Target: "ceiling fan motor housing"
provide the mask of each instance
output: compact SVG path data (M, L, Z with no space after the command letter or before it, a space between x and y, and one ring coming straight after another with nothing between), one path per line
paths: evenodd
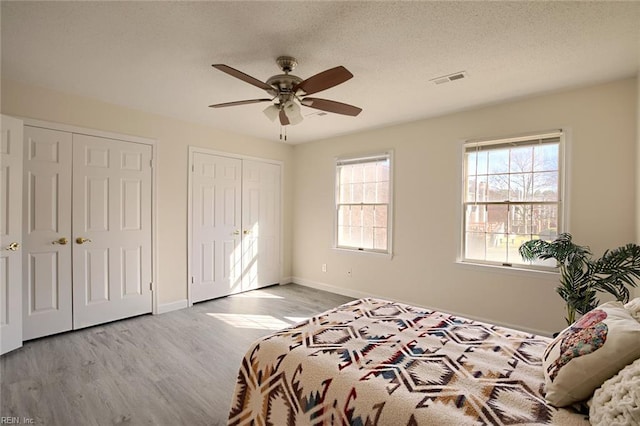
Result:
M273 93L269 93L273 96L277 96L281 105L283 105L287 102L293 100L295 94L293 88L298 84L303 81L301 78L294 75L288 74L295 69L297 65L297 61L294 57L288 56L280 56L275 60L284 73L270 77L265 83L277 89Z
M301 78L294 75L286 74L280 74L269 78L266 83L271 86L275 88L272 94L274 96L283 95L289 97L294 96L293 87L303 81Z

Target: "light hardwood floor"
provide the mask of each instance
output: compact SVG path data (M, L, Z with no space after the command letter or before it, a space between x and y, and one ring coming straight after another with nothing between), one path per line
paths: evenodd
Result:
M0 416L31 420L36 424L73 426L111 425L225 425L239 365L246 350L253 341L274 331L351 300L347 297L290 284L277 286L197 304L192 307L156 316L147 315L26 342L24 347L0 357Z

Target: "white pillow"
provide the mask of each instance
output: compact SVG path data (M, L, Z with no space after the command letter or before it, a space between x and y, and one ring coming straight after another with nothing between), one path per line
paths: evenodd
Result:
M543 358L543 365L545 378L546 400L554 406L561 407L586 399L606 380L613 376L622 368L640 357L640 322L636 321L620 302L608 302L589 312L562 332L548 345Z
M626 310L630 312L631 316L635 318L636 320L640 322L640 297L636 297L638 298L633 299L626 304L624 306Z
M635 425L640 424L640 358L624 368L614 376L606 381L600 388L595 391L590 406L589 420L593 426L612 426Z

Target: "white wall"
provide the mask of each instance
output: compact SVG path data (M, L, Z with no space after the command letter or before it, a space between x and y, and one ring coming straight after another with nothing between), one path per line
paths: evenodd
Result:
M220 131L204 126L133 110L102 102L11 81L2 80L1 110L3 114L31 118L101 130L156 139L158 148L157 185L158 191L157 214L158 236L158 277L159 305L167 305L187 298L187 170L189 145L238 154L283 161L283 222L291 222L292 206L291 202L292 190L291 180L293 149L290 145L251 138ZM291 276L291 233L289 227L285 227L283 238L283 277Z
M186 299L187 283L186 247L187 243L187 146L191 145L229 152L284 161L284 255L283 276L296 276L294 281L357 296L371 294L543 332L554 332L564 325L562 300L554 292L558 278L553 276L456 265L459 208L461 141L468 138L500 136L561 127L572 130L570 161L570 229L578 243L590 245L596 254L636 239L636 224L640 219L636 213L636 199L640 200L640 176L636 179L637 149L640 145L638 110L640 91L635 78L559 93L546 95L294 147L219 131L208 127L159 116L3 79L1 113L157 139L159 152L158 189L159 303L166 304ZM391 148L395 149L395 255L393 259L340 252L332 249L333 222L334 156L352 153L362 153ZM326 273L321 272L321 263L329 265ZM346 276L347 268L354 270L351 279Z
M471 138L502 136L559 128L568 129L571 135L568 163L570 229L577 243L590 245L595 254L635 240L636 217L635 206L637 101L638 96L637 79L633 78L605 84L526 99L372 131L295 146L293 256L293 273L295 282L357 296L370 294L548 333L564 327L564 305L555 291L557 275L461 265L455 262L458 248L460 207L461 141ZM390 259L358 253L347 253L332 249L333 231L334 157L345 154L373 152L390 148L395 150L395 183L394 258ZM327 273L320 271L323 263L327 263ZM352 277L347 276L346 269L352 269Z

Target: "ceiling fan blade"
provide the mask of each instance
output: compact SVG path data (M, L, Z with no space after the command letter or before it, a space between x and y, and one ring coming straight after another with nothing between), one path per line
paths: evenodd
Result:
M213 64L212 66L217 69L250 84L267 91L274 91L273 87L261 81L242 72L238 70L223 64Z
M339 66L334 68L326 70L304 80L293 88L294 93L298 90L302 90L307 95L319 92L330 88L340 84L352 78L353 76L344 66Z
M301 100L302 105L313 108L329 112L346 115L353 116L357 116L362 110L361 108L351 105L335 101L317 98L310 98L308 97Z
M284 110L285 109L280 109L279 116L280 122L282 126L286 126L290 124L290 122Z
M224 103L209 105L209 107L214 108L218 108L225 107L242 105L249 104L264 102L268 102L272 100L273 99L266 98L262 98L264 99L257 99L238 101Z

